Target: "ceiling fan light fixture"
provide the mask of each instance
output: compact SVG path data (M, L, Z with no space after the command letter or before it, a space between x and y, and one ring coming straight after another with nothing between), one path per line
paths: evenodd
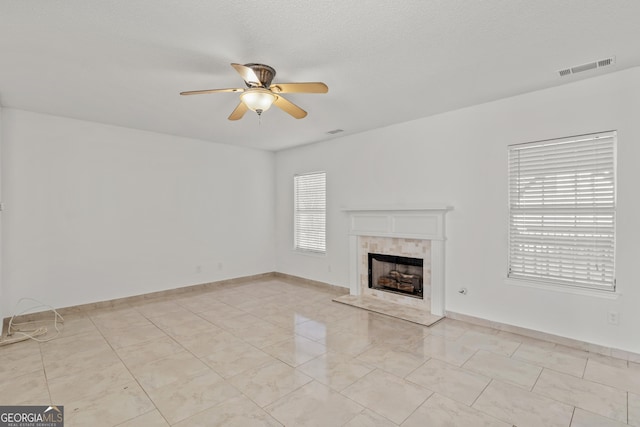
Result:
M266 89L258 88L252 88L247 90L240 96L243 103L251 110L259 114L263 112L268 110L278 97L272 93L272 92Z
M307 112L280 94L295 93L328 93L328 86L321 82L281 83L275 85L271 84L276 71L268 65L252 63L243 65L236 63L230 64L243 79L247 88L211 89L180 92L180 95L189 95L228 92L240 92L240 102L227 119L234 121L241 119L249 109L255 112L260 116L274 104L284 112L297 119L301 119L307 116Z

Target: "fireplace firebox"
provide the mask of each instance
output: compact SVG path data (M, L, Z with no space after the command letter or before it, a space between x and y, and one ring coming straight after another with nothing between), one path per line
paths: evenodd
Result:
M392 255L368 253L368 284L369 288L406 295L422 299L423 297L423 259L398 256Z

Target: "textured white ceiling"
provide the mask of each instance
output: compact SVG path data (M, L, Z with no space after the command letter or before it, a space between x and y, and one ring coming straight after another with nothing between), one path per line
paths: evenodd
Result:
M640 0L370 0L350 1L292 0L0 0L0 102L4 106L266 150L275 150L332 138L326 132L340 127L346 135L522 93L555 86L640 65ZM181 97L179 91L243 86L242 80L229 63L265 62L278 70L274 82L324 81L329 87L329 94L295 94L286 96L310 113L299 121L274 108L264 113L261 124L252 112L236 123L226 119L238 102L238 94L228 93ZM616 65L560 79L556 70L615 55Z

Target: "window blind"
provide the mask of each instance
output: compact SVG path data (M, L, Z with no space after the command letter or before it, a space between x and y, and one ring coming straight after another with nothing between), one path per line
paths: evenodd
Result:
M616 131L509 146L509 264L508 276L512 278L607 290L615 290L615 167Z
M326 252L326 172L313 173L294 176L294 202L295 208L294 231L295 249L309 252L322 253Z

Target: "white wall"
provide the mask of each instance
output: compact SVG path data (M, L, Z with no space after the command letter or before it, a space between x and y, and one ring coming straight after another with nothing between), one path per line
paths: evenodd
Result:
M2 233L2 213L0 210L0 336L2 333L2 327L1 323L3 318L7 317L8 310L6 309L7 303L7 299L4 294L4 284L2 272L2 240L3 242ZM1 163L2 156L2 141L3 135L2 130L3 116L2 118L3 108L0 104L0 204L2 201L2 167L1 168L2 162Z
M348 258L347 217L339 208L351 206L445 203L455 206L447 218L446 277L446 310L640 353L640 337L636 331L640 320L640 282L636 266L640 257L640 199L637 188L640 178L640 69L636 68L599 77L351 136L280 152L276 156L277 269L282 272L346 287L348 282ZM620 295L615 300L504 284L507 258L507 144L575 135L606 130L618 130L617 284ZM327 257L303 255L292 251L292 176L297 172L327 170L328 203ZM613 326L607 323L607 311L620 312L620 325ZM461 286L469 289L466 296L456 293Z
M34 297L56 308L117 298L212 281L273 271L275 266L274 248L274 157L272 153L40 114L5 108L3 112L2 145L3 241L3 317L20 297Z

